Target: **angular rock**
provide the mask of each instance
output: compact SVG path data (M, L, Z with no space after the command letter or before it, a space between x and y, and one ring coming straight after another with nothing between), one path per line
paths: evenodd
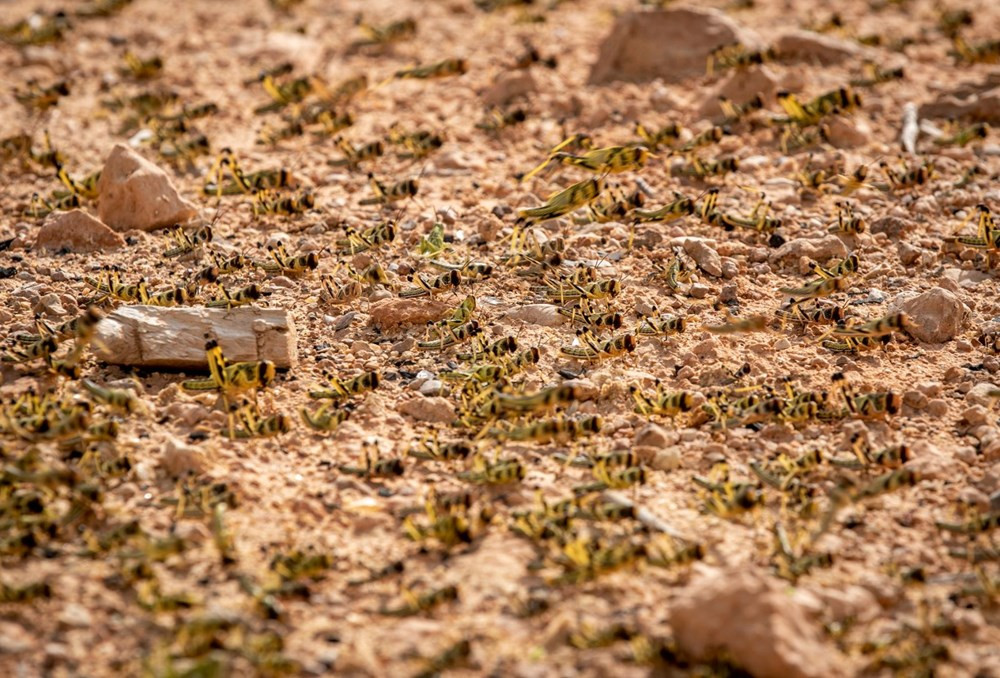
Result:
M831 643L824 640L819 623L810 623L804 603L787 594L787 585L745 567L740 569L701 568L701 573L671 604L670 623L680 650L697 658L710 658L724 649L736 664L752 675L794 678L813 678L843 676L850 674L848 660Z
M136 229L149 231L187 221L197 214L196 206L181 197L165 172L123 144L116 144L104 166L98 184L99 198L98 211L100 220L118 232Z
M126 245L123 237L103 223L82 210L75 209L67 212L57 211L50 214L40 228L36 241L36 247L43 250L85 253L114 250Z
M503 72L497 77L493 84L482 96L484 104L489 107L501 107L506 105L515 98L525 96L537 90L537 83L529 70L520 70L512 72Z
M370 317L369 324L383 331L387 331L401 326L424 325L429 322L439 320L450 308L448 304L433 299L421 298L389 298L372 304L369 313Z
M713 92L706 97L701 106L699 112L702 117L712 118L721 117L722 111L719 102L719 97L724 97L738 105L743 105L759 95L766 105L773 100L778 90L778 78L768 66L755 66L741 71L734 72Z
M990 392L999 388L995 385L988 382L984 382L975 385L966 393L965 400L971 404L976 405L981 405L985 407L990 407L996 400L987 394Z
M904 464L904 468L909 469L917 473L921 480L944 480L953 481L963 476L965 467L963 463L957 458L953 449L944 449L924 440L917 440L911 447L912 458Z
M638 430L635 435L634 440L634 444L638 446L645 446L655 448L663 448L668 446L670 442L670 437L667 431L662 427L654 423L650 423Z
M280 368L292 368L297 362L296 334L290 313L283 309L244 307L229 309L194 307L162 307L133 305L120 307L98 323L94 347L97 358L111 364L159 367L203 369L207 366L204 347L206 333L218 340L227 359L232 361L271 360Z
M206 465L203 453L199 448L185 443L177 438L171 436L166 441L159 459L159 464L170 477L180 477L192 472L199 473L205 470Z
M722 45L740 42L751 48L760 47L760 41L753 33L743 28L716 9L691 8L648 11L630 11L619 16L609 36L602 42L597 59L589 76L588 84L602 84L618 80L640 82L660 78L667 82L677 82L704 75L708 56L715 49Z
M844 258L849 254L842 240L835 235L829 234L819 238L799 238L788 241L772 254L770 258L771 262L779 262L789 259L797 260L802 256L818 262L823 263L833 258Z
M455 413L453 405L443 397L426 397L420 396L404 401L397 406L397 412L420 421L435 423L452 423L455 419Z
M909 316L910 322L908 330L911 335L920 341L933 344L946 342L958 335L970 314L970 310L954 293L938 286L918 295L904 293L896 297L891 306L889 311L903 311Z
M964 118L991 123L1000 123L1000 74L992 73L980 84L964 84L951 92L940 95L935 101L922 105L919 110L919 118Z
M717 251L706 243L705 240L696 238L687 238L683 245L685 252L695 261L699 268L709 275L716 277L722 277L722 261L720 256Z
M547 304L529 304L512 309L506 313L506 317L515 320L531 324L548 327L553 327L565 324L568 320L566 317L558 313L558 309L555 305Z
M856 57L865 51L859 46L846 40L805 30L792 30L779 36L772 46L781 58L786 59L816 62L825 65L835 64Z

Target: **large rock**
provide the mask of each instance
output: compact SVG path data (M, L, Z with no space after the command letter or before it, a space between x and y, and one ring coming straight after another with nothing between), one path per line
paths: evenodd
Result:
M597 60L591 71L588 84L601 84L619 80L638 82L660 78L668 82L678 82L705 74L708 55L715 49L723 45L739 42L751 48L760 48L760 41L753 33L743 28L717 10L690 7L665 10L626 12L618 18L611 32L601 45Z
M922 105L919 110L919 118L963 118L992 123L1000 123L1000 73L992 73L980 84L965 84L950 92L940 95L935 101Z
M772 46L781 58L814 62L826 65L838 63L857 56L865 51L858 45L846 40L805 30L793 30L780 35Z
M947 342L959 334L970 313L969 308L952 292L943 288L937 287L918 295L904 293L896 297L891 306L891 311L904 311L910 319L908 330L912 336L922 342L935 344Z
M66 212L57 211L50 214L39 230L36 241L36 247L43 250L85 253L104 251L117 249L125 245L123 237L98 220L82 210L76 209Z
M118 232L134 229L149 231L187 221L196 215L197 210L194 204L182 198L164 171L141 156L124 144L116 144L103 169L98 183L99 199L98 209L100 220Z
M202 368L206 367L205 335L218 339L227 359L233 361L270 360L280 368L291 368L297 363L296 332L289 312L283 309L247 307L224 309L197 307L160 307L140 305L121 306L98 323L94 345L97 358L110 364L178 368Z
M831 643L824 641L818 623L810 623L806 606L789 594L787 584L744 567L736 569L702 568L702 572L671 606L670 623L680 650L697 658L708 659L725 650L735 663L752 675L791 678L830 678L849 674L848 661Z

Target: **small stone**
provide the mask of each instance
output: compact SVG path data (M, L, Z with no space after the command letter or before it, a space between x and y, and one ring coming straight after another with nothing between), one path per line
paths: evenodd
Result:
M699 299L706 298L710 291L710 288L706 285L702 283L695 283L690 286L688 293L692 298Z
M54 293L50 293L41 297L33 306L33 310L37 313L52 316L61 316L66 315L66 311L59 296Z
M791 347L790 341L786 338L781 338L773 346L774 350L778 351L782 351L786 350Z
M830 144L836 148L841 149L853 148L866 145L869 141L871 136L871 129L867 122L860 118L849 120L840 116L836 116L827 124L827 138Z
M443 394L444 388L444 384L440 380L434 379L429 379L421 384L418 390L423 396L438 396Z
M619 80L640 82L661 78L666 82L680 82L690 78L704 76L707 58L713 50L722 45L740 43L752 47L761 43L758 39L718 10L693 7L650 11L628 11L618 17L610 34L601 44L597 59L591 71L588 84L597 85Z
M197 214L196 206L181 197L165 172L123 144L116 144L102 170L98 185L99 198L98 209L100 220L116 231L135 229L149 231L188 221Z
M902 294L897 296L889 310L905 312L909 318L908 332L915 338L925 343L938 344L947 342L959 334L969 315L970 311L953 292L938 287L918 295L910 295Z
M529 304L512 309L506 313L506 317L510 319L541 326L550 327L560 326L569 321L566 317L558 313L558 307L551 304Z
M372 304L369 311L371 325L383 331L387 331L402 326L423 325L441 319L449 309L449 305L441 301L423 298L389 298Z
M696 356L703 358L716 358L716 347L717 343L714 338L708 338L695 345L692 350L692 353Z
M435 423L452 423L455 419L455 414L453 406L449 401L441 397L426 397L420 396L401 402L397 408L398 413L414 418L419 421Z
M927 396L916 390L908 390L903 395L903 400L904 404L916 410L922 410L927 406L928 402Z
M963 463L956 458L954 449L944 450L924 440L920 440L910 445L913 458L903 466L917 473L921 480L955 480L962 476L963 470Z
M817 62L823 65L835 64L855 57L863 51L858 45L843 39L806 30L793 30L784 33L778 37L773 46L776 52L784 59Z
M722 303L734 302L738 300L738 289L737 285L732 284L721 287L719 298Z
M903 241L898 244L897 251L901 263L906 266L909 266L913 264L919 259L921 251L919 248L915 247L907 242Z
M813 261L824 263L833 258L844 258L849 254L842 240L835 235L830 234L819 238L799 238L788 241L780 247L771 256L769 260L773 263L791 259L798 261L800 257L807 257Z
M90 628L94 622L91 614L84 606L77 603L67 603L63 605L58 617L58 621L61 625L73 628Z
M66 212L55 211L49 215L39 230L36 241L36 247L42 250L88 253L115 250L125 245L125 239L99 220L79 209Z
M407 337L401 341L397 342L391 346L391 351L399 355L406 353L415 348L417 341L412 337Z
M948 408L948 404L946 400L938 398L928 401L926 408L928 415L934 418L942 418L947 414Z
M722 277L722 266L721 257L715 249L709 246L705 240L700 238L686 238L683 243L683 247L686 253L695 261L699 268L709 275L716 277Z
M676 447L656 450L653 454L648 465L655 470L664 471L670 471L679 468L682 464L682 458L679 449Z
M519 70L517 71L504 71L496 79L493 84L483 95L484 105L488 107L504 107L512 100L518 97L525 97L537 90L537 83L529 70Z
M172 436L167 438L159 459L159 464L170 477L180 477L190 472L199 473L205 470L206 465L203 453L199 448L189 445Z
M660 426L654 423L650 423L638 430L634 438L634 444L640 446L645 446L657 448L662 448L667 447L670 443L670 438L668 432Z
M914 229L916 225L911 221L894 215L890 215L874 220L871 224L871 232L874 234L884 233L893 239L898 239L901 235Z

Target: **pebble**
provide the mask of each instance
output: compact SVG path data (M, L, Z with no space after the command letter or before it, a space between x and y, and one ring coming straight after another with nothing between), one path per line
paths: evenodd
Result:
M835 235L830 234L817 238L798 238L788 241L776 250L769 259L773 263L793 259L797 261L802 257L807 257L812 260L823 263L833 258L843 258L847 256L848 252L844 242Z
M975 426L984 424L988 421L990 413L983 405L973 405L965 410L962 414L962 419L971 426Z
M204 471L206 466L204 455L199 448L187 444L175 437L171 436L166 440L159 458L159 464L170 477L180 477L190 472L199 473Z
M975 385L965 394L965 401L973 405L980 405L986 407L990 407L996 400L988 395L989 391L998 389L997 385L987 382L983 382Z
M656 448L662 448L667 447L670 443L670 435L664 428L655 423L651 423L644 426L637 431L634 438L634 445L651 447Z
M710 288L706 285L702 283L695 283L690 286L688 293L691 297L697 299L703 299L709 294Z
M558 307L551 304L530 304L514 308L507 312L506 317L510 319L530 324L548 327L553 327L560 326L568 322L568 318L558 313Z
M916 410L922 410L927 406L928 402L927 396L917 390L910 390L903 393L903 400L904 404Z
M723 272L721 257L715 249L708 245L704 239L698 238L685 238L683 245L684 251L695 261L699 268L709 275L716 277L721 277Z
M781 338L773 346L774 350L778 351L782 351L786 350L791 347L790 341L786 338Z
M384 331L390 330L400 326L425 325L429 322L439 320L450 308L448 304L438 300L422 298L400 298L394 297L381 300L372 304L369 310L370 324Z
M816 62L825 65L835 64L855 57L862 52L861 47L851 42L834 36L821 34L806 30L792 30L779 35L773 46L776 52L784 59L804 61L809 63Z
M421 394L425 396L436 396L443 395L446 387L442 381L435 379L430 379L423 382L418 389Z

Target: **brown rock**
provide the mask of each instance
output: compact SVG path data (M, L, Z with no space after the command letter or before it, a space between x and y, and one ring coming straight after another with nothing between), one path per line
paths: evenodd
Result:
M896 216L890 215L874 220L871 225L871 229L872 233L884 233L888 235L892 238L896 238L902 234L914 229L915 225L912 221Z
M739 667L756 676L782 676L792 678L846 676L849 672L848 660L831 643L825 642L818 624L810 623L804 603L787 594L786 585L745 567L740 569L701 568L701 574L672 602L670 622L680 649L697 658L709 658L724 649Z
M117 249L125 245L124 239L103 223L82 210L75 209L67 212L53 212L46 218L37 235L36 247L43 250L85 253L112 250Z
M801 257L806 257L811 260L822 263L834 258L844 258L849 254L842 240L835 235L830 234L819 238L799 238L788 241L770 256L771 262L779 262L789 259L797 260Z
M149 231L187 221L196 215L197 210L195 205L181 197L165 172L123 144L116 144L103 169L98 183L99 199L98 211L101 220L117 232L135 229Z
M201 450L196 447L189 445L174 437L169 437L164 445L163 450L159 458L160 465L170 477L179 477L191 472L199 473L205 471L205 460Z
M919 118L963 118L992 123L1000 123L1000 74L995 73L988 76L984 82L977 84L965 84L950 92L940 96L933 102L925 104L919 108Z
M436 423L452 423L455 419L455 413L452 404L443 397L425 397L421 396L404 401L398 405L397 412L421 421Z
M618 18L610 34L602 43L597 60L591 71L588 84L601 84L619 80L639 82L660 78L667 82L677 82L704 75L708 56L713 50L722 45L740 42L753 48L760 44L756 36L740 26L716 9L679 8L666 10L626 12Z
M861 119L849 119L839 116L834 116L827 125L827 138L831 145L838 149L853 148L867 144L870 138L871 130L867 123Z
M699 268L709 275L716 277L722 277L722 263L721 258L717 251L707 243L704 239L698 238L684 238L683 247L686 253L695 261Z
M668 446L670 442L669 434L664 428L654 423L650 423L638 430L634 439L634 444L638 446L644 446L656 448L663 448Z
M778 37L774 44L775 51L784 59L799 60L819 63L825 65L833 64L856 57L864 51L858 45L842 39L805 30L795 30L785 33Z
M271 360L280 368L290 368L297 362L296 333L290 314L286 309L247 307L224 309L197 307L179 307L175 308L133 305L120 307L98 323L94 347L97 358L110 364L181 368L205 368L206 360L204 347L206 334L218 339L227 359L234 361Z
M421 325L438 320L449 310L449 305L443 302L431 299L413 298L392 298L382 300L372 305L369 312L371 325L384 331L403 326Z
M970 311L953 292L938 287L918 295L904 294L897 296L891 306L890 311L904 311L910 318L909 333L915 338L926 343L945 343L959 334L969 315Z
M766 104L774 100L778 88L778 79L772 70L766 66L756 66L734 73L703 101L699 112L702 117L712 118L721 117L722 111L719 105L719 98L723 96L739 106L746 103L759 95Z
M954 456L953 449L946 450L932 444L924 439L910 446L913 457L903 467L916 472L921 480L945 480L954 481L963 476L965 465Z
M503 107L513 99L525 96L537 90L537 84L530 71L522 70L513 72L505 72L500 74L489 89L483 95L483 101L486 106L493 107Z

